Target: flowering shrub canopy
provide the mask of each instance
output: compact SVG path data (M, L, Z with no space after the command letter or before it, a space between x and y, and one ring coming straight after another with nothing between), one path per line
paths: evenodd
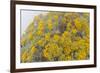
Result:
M25 32L21 38L21 62L25 63L26 62L34 62L51 61L61 61L78 60L84 60L89 59L89 37L90 39L89 32L89 13L67 12L48 12L48 13L44 15L42 14L35 16L35 17L31 23L30 23Z

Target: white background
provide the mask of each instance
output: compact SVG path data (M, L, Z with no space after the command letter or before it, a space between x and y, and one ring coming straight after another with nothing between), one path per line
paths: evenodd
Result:
M10 73L10 0L0 0L0 73ZM61 70L46 71L34 72L35 73L62 73L60 72L65 73L99 73L100 71L100 45L99 47L100 39L100 32L99 34L100 30L100 0L33 0L36 1L40 1L51 2L66 3L82 4L97 5L97 38L98 36L97 41L97 68L91 68L77 69ZM32 71L31 73L33 73Z

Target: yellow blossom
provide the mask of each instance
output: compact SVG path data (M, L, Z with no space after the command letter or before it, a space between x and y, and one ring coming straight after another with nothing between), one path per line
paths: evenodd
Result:
M67 58L67 60L72 60L72 56L70 55L68 55Z
M83 49L84 50L79 50L77 57L78 60L82 60L86 59L87 55L86 51Z
M53 58L56 57L60 55L61 55L61 48L59 48L57 44L53 43L48 43L45 47L44 51L43 49L43 53L44 57L48 60L51 59L55 59ZM45 55L46 55L46 56L45 57Z
M50 23L48 23L48 29L51 30L53 29L53 25Z
M83 26L81 24L83 23L81 23L79 18L77 18L74 20L76 28L79 30L81 30L81 26Z
M57 14L56 16L55 14L54 17L57 21L58 17Z
M44 25L43 21L40 21L38 25L38 30L40 31L44 31Z
M26 62L27 60L28 54L26 50L25 52L23 52L21 56L22 62Z
M47 26L49 30L52 30L53 29L53 25L51 19L50 20L49 18L48 23L47 25L49 26Z
M59 35L55 34L53 38L55 42L56 41L59 41L60 37Z
M33 54L29 53L28 58L27 56L27 61L30 62L31 62L33 58Z
M71 48L70 47L68 48L64 48L64 53L67 55L71 53Z
M73 34L76 34L77 32L76 28L75 30L74 28L72 31Z
M63 31L65 32L61 35L65 38L70 34L66 31Z
M37 46L42 46L43 47L45 43L44 37L43 39L38 40L37 42Z
M35 46L32 46L31 50L30 51L33 55L35 53L37 49L36 50Z
M45 40L48 41L50 40L50 33L46 33L48 34L45 34Z
M21 45L24 46L26 42L26 38L24 37L22 38L21 39Z
M33 39L33 35L31 31L28 35L28 39L31 40Z
M37 31L37 35L41 36L42 34L43 36L43 32L39 30Z

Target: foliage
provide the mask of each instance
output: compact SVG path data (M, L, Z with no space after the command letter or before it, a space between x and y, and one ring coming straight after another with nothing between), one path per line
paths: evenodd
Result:
M35 16L34 20L31 22L25 32L26 32L21 38L21 62L33 62L50 61L59 61L76 60L84 60L89 59L89 40L90 39L89 32L89 13L85 13L65 12L48 12L48 13L44 15L42 14Z

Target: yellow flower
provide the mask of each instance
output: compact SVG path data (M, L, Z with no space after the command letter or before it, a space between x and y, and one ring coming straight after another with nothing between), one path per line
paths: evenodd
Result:
M54 15L54 17L57 21L58 18L58 15Z
M33 56L33 54L29 53L28 58L27 56L27 61L30 62L32 62Z
M33 35L31 31L28 35L28 39L31 40L33 39Z
M47 49L46 49L44 50L43 51L43 56L47 58L49 55L47 51Z
M37 31L37 35L41 36L42 34L43 36L43 32L39 30Z
M64 48L64 53L67 55L71 53L71 51L70 47L68 48Z
M50 18L48 21L48 26L47 26L49 30L52 30L53 28L52 22Z
M79 18L77 18L74 20L76 28L79 30L81 30L81 25L82 27L81 23L82 24Z
M72 25L70 22L67 24L67 26L66 30L68 30L69 31Z
M75 30L74 28L72 31L73 34L76 34L77 32L76 28Z
M72 51L78 50L80 45L79 45L77 41L73 41L75 42L72 42L72 46L71 47Z
M67 58L67 60L72 60L72 56L70 55L68 55Z
M56 57L60 56L61 54L61 48L59 48L57 44L53 43L47 43L49 44L45 45L45 49L43 50L43 54L46 59L48 60L52 60Z
M27 61L27 57L28 55L27 51L26 51L22 53L21 58L22 62L23 62Z
M50 40L50 33L46 33L48 34L45 34L45 40L48 41Z
M86 51L83 49L84 50L79 50L77 57L78 60L82 60L86 59L87 55Z
M35 53L37 49L37 48L34 47L36 46L32 46L32 47L29 51L24 53L23 56L23 60L21 60L25 62L26 61L31 62L33 58L33 56Z
M57 41L56 42L60 40L60 36L56 34L55 34L53 38L55 40L53 41Z
M61 35L65 38L69 35L69 32L67 31L63 31L65 32Z
M36 52L37 48L34 47L36 46L32 46L32 47L30 51L31 54L34 54Z
M26 38L24 37L22 38L21 39L21 45L24 46L26 42Z
M38 25L38 30L40 31L44 31L44 24L42 20L41 20Z
M65 40L63 37L61 37L59 42L63 43Z
M51 30L53 29L53 25L50 23L48 23L48 29Z
M41 39L37 41L37 46L44 46L45 42L45 40L43 39Z
M89 43L85 43L86 51L89 52L89 47L90 47Z
M83 39L81 39L78 41L77 42L79 46L84 46L85 44L85 40Z

